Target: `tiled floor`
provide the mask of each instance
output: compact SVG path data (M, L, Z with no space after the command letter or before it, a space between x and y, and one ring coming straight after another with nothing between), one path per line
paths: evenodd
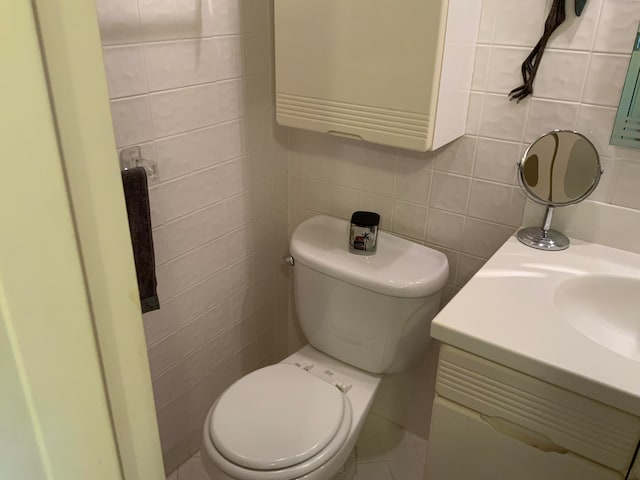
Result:
M375 415L369 415L357 444L358 462L356 480L422 480L427 442L416 436ZM198 453L182 465L167 478L167 480L210 480L203 468Z

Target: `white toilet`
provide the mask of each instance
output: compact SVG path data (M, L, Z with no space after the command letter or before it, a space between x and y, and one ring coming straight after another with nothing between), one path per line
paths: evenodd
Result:
M397 372L407 368L428 345L430 322L438 311L441 290L448 276L448 261L442 253L383 232L379 233L377 254L370 256L359 256L348 252L348 222L327 216L316 216L302 223L292 235L290 251L294 259L295 304L302 328L310 344L279 363L250 373L229 387L214 403L205 420L201 457L207 472L212 480L308 480L351 479L355 473L354 445L374 398L383 373Z

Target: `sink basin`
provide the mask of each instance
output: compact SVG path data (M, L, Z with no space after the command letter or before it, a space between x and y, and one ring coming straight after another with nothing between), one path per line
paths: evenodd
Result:
M640 361L640 278L632 277L600 275L589 275L566 280L556 289L555 302L564 320L579 332L607 349L631 359Z

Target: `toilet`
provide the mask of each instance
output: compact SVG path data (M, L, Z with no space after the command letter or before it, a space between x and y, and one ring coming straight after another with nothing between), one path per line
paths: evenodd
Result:
M442 253L383 232L379 232L377 253L372 256L355 255L348 251L349 222L326 216L316 216L300 224L292 235L290 249L292 255L295 303L300 322L309 344L279 363L255 371L238 380L216 399L207 416L203 430L201 456L205 469L212 480L351 480L355 474L355 443L374 399L383 374L403 371L411 366L428 345L430 324L439 307L441 291L448 276L448 261Z

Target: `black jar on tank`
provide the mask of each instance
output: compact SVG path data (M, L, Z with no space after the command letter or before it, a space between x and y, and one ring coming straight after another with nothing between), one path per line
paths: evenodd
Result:
M380 221L380 215L374 212L358 211L353 213L351 219L349 243L349 252L361 255L372 255L376 253L377 245L378 228Z

